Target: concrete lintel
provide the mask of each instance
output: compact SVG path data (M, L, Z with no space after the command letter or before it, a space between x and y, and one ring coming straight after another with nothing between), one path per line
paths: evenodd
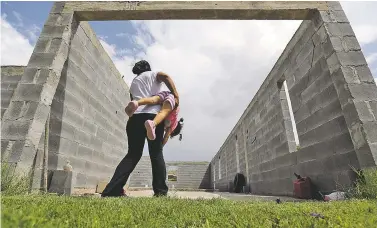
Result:
M66 2L63 12L75 12L79 20L86 21L126 20L150 20L173 19L220 19L257 20L304 20L312 18L312 13L318 10L329 10L328 2L307 1L303 2L297 1L208 1L145 1L123 2L101 2L95 1L93 2Z

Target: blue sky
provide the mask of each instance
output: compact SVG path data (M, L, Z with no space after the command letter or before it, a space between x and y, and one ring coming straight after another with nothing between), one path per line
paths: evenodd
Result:
M130 66L134 60L144 58L150 61L154 69L161 70L171 74L181 94L181 113L185 119L184 141L173 140L167 145L164 151L165 157L169 160L210 160L220 147L267 75L299 25L301 21L110 21L108 22L89 22L103 46L113 60L118 69L125 77L125 81L129 83L133 76L130 72ZM41 30L52 6L53 2L1 2L1 58L2 65L26 65ZM377 77L377 18L374 13L377 8L377 2L342 2L342 6L353 27L374 76Z
M50 10L54 2L43 1L37 2L21 2L1 2L2 11L2 15L6 14L7 21L16 27L17 31L27 37L29 36L28 32L25 28L31 29L36 27L43 28L44 23L48 16ZM98 21L94 22L89 22L99 38L103 39L112 44L116 44L119 49L131 49L138 48L132 44L131 40L125 39L125 37L134 35L137 29L128 21L119 21L105 22ZM31 44L34 45L36 40L30 39ZM38 37L40 30L34 31Z

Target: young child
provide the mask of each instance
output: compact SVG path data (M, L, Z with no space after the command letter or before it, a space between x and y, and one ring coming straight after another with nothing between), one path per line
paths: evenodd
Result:
M170 135L174 132L174 135L170 136L172 138L180 133L183 125L183 119L182 117L178 123L178 117L179 109L176 105L174 96L168 91L163 91L152 97L144 98L137 101L130 101L125 110L126 113L130 118L140 105L151 105L162 104L162 108L159 113L155 116L154 120L146 120L145 125L147 132L147 136L149 140L153 140L156 138L155 131L156 126L165 120L165 132L163 142L164 146L168 140ZM183 138L180 136L180 140Z

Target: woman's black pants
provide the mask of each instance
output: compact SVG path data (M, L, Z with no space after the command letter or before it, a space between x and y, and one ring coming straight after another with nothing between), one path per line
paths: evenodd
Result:
M146 120L153 120L156 115L152 114L143 113L141 114L135 114L127 121L126 131L128 139L128 153L122 160L117 167L111 180L103 191L102 196L120 196L123 188L127 181L131 173L135 168L142 156L146 137L146 130L144 124ZM164 131L164 122L156 126L156 139L152 141L148 140L148 147L151 161L153 181L152 182L153 188L155 195L167 195L168 187L166 184L166 168L163 153L163 144L162 146Z

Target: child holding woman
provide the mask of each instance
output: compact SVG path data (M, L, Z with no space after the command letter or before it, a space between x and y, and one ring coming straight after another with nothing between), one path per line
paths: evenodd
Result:
M183 125L183 118L181 118L179 122L178 119L179 108L176 104L175 99L172 93L168 91L163 91L152 97L143 98L137 101L130 101L125 109L126 113L130 118L140 105L153 105L162 104L162 107L159 113L155 116L154 120L146 120L145 125L147 132L147 136L149 140L154 140L156 137L155 130L156 126L164 120L165 128L165 132L163 142L163 146L168 142L169 136L173 137L180 134L180 141L182 138L181 132Z

